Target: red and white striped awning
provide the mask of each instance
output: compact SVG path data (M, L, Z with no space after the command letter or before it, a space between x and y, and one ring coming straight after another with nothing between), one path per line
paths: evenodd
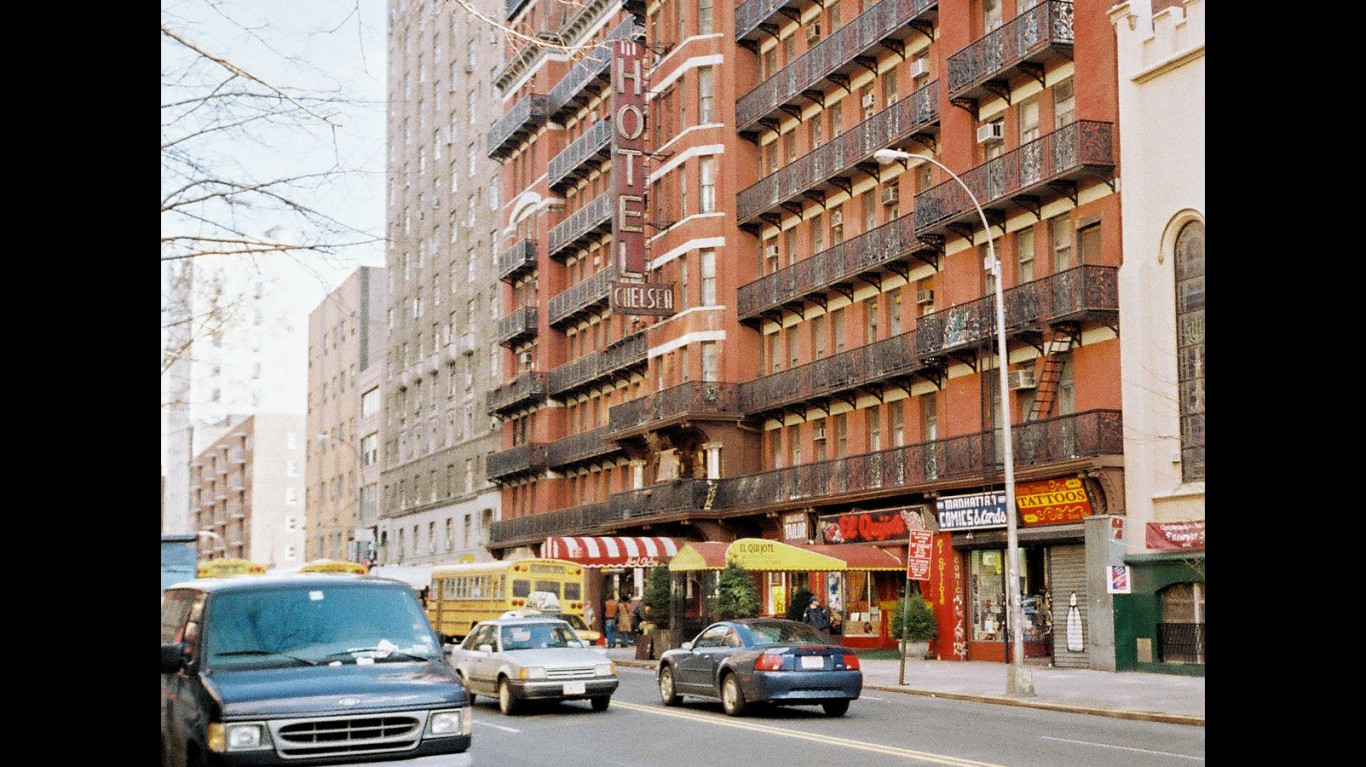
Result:
M662 537L547 537L542 546L541 557L562 559L580 563L587 567L653 567L665 565L673 555L678 552L679 544L675 539Z

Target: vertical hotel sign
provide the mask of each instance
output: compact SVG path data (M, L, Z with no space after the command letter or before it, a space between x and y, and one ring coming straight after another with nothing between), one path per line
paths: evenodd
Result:
M643 47L630 39L611 40L612 50L611 86L614 110L612 140L613 178L612 229L616 268L621 279L612 285L611 308L614 313L636 315L669 315L673 313L673 294L671 284L645 282L646 258L644 225L646 180L643 159L645 144L645 85L643 81Z

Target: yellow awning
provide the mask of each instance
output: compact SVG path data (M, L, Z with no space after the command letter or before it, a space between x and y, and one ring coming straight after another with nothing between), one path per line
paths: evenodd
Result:
M842 571L848 568L844 560L778 541L756 538L743 538L730 543L716 542L691 543L684 545L670 561L669 570L677 571L720 570L732 561L747 570L758 571Z

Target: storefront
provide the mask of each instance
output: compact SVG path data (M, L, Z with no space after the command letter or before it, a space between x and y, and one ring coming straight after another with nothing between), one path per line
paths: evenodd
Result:
M1017 559L1023 617L1022 634L1025 659L1050 659L1056 666L1087 667L1091 664L1086 649L1088 594L1083 520L1093 512L1080 477L1066 477L1058 479L1017 484ZM1005 661L1011 657L1010 643L1013 639L1007 599L1008 567L1008 541L1005 492L992 492L941 497L936 500L938 531L930 589L942 627L947 623L951 631L942 631L932 646L942 659Z
M667 565L685 542L665 537L616 536L574 537L547 537L541 547L541 556L572 561L583 565L591 573L585 580L585 603L593 606L593 618L589 623L594 630L602 630L602 604L608 596L619 597L623 592L639 598L644 592L645 574L648 569Z
M719 573L732 561L755 576L761 599L761 616L786 617L791 595L801 585L821 597L830 610L841 619L845 643L852 647L890 647L884 619L904 578L905 565L899 556L875 546L863 544L840 545L789 543L765 539L747 538L729 542L697 542L684 545L668 567L681 580L680 591L683 597L683 633L699 630L708 620L711 599Z

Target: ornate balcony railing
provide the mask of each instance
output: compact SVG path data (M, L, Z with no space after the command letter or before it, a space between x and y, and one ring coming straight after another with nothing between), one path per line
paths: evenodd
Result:
M487 133L487 155L491 158L500 159L511 151L516 144L545 122L548 115L546 95L532 93L525 96L516 103L509 112L494 123Z
M755 132L760 121L781 107L801 97L803 92L829 78L855 66L855 59L871 53L873 48L886 38L921 21L928 21L932 10L937 11L938 0L882 0L819 42L815 46L739 99L736 109L737 130L742 134Z
M565 220L551 229L548 236L548 253L552 258L563 257L562 253L583 238L597 231L607 228L611 221L611 193L604 193L572 214Z
M618 277L617 266L613 265L597 272L566 290L552 297L548 304L548 321L551 326L556 326L596 306L604 305L610 296L612 284Z
M547 458L547 445L539 443L528 443L489 454L486 463L486 476L491 481L498 482L518 475L535 474L542 472L548 467Z
M874 115L823 145L740 192L736 197L737 222L742 225L753 223L764 213L783 203L799 197L805 192L829 184L832 178L870 161L874 152L924 131L939 120L938 81L934 80L924 85L904 99ZM875 175L878 169L875 162L866 169Z
M499 344L509 348L529 338L536 336L538 332L537 323L538 310L536 306L524 305L509 315L500 319L497 325L495 339Z
M636 433L648 431L683 420L738 420L743 415L738 403L738 386L732 383L714 382L688 382L660 391L653 392L613 407L609 411L608 435L617 439Z
M567 182L577 178L580 170L584 169L590 159L595 158L605 159L610 155L612 129L610 120L599 120L558 154L550 160L548 167L548 183L551 190L557 190Z
M639 489L613 494L608 501L613 516L621 520L636 520L660 517L671 517L686 518L711 508L708 500L711 488L720 481L707 479L690 478L659 483Z
M1117 332L1118 306L1117 266L1082 265L1008 289L1004 295L1007 332L1029 331L1041 324L1053 324L1094 320L1108 325Z
M616 530L622 523L735 515L767 508L800 506L823 502L842 502L852 497L875 498L943 488L972 482L978 488L985 474L1001 472L997 432L988 431L720 480L688 478L611 495L609 501L494 523L490 541L503 545L529 543L549 535L577 535ZM1119 410L1095 410L1014 425L1012 430L1015 464L1019 469L1046 471L1051 465L1123 455L1122 415Z
M526 372L509 382L504 383L491 390L486 396L487 408L490 415L500 417L505 413L545 399L547 394L547 374L542 372Z
M908 214L843 242L783 269L741 286L737 292L737 314L741 321L749 322L762 319L766 314L778 312L782 305L820 294L859 275L884 269L897 272L904 278L910 269L909 262L915 258L925 258L934 265L935 257L924 255L929 249L914 237L914 219Z
M499 279L506 282L513 282L519 277L537 269L537 241L532 239L522 239L499 254L497 266Z
M1042 203L1065 193L1076 200L1076 181L1088 175L1111 184L1115 165L1111 122L1075 121L959 175L985 211L999 211L1009 207L1023 207L1037 213ZM980 218L967 192L955 181L949 180L917 194L913 203L916 236L941 235L959 225L980 226Z
M887 381L905 378L928 367L916 353L916 329L893 337L770 375L762 376L742 384L739 399L745 413L751 415L778 410L805 402L830 397L839 393Z
M920 491L946 482L974 480L979 482L988 471L999 471L996 431L988 431L721 480L714 502L714 508L733 510L806 503L828 499L893 492ZM1088 458L1123 454L1122 418L1119 410L1097 410L1014 425L1011 432L1016 468L1040 467Z
M759 30L760 26L781 9L789 8L794 9L799 13L805 10L811 4L810 0L804 3L787 0L746 0L736 5L734 13L734 35L737 42L743 41L751 34Z
M547 455L548 465L553 468L563 467L575 463L601 458L620 453L621 447L607 438L608 427L603 426L591 430L560 439L550 443Z
M608 502L603 502L539 513L516 518L499 520L492 523L489 532L490 543L508 545L535 544L548 536L589 533L598 522L591 521L607 516Z
M593 47L554 87L549 94L549 111L551 119L559 120L576 107L587 104L595 93L585 91L591 84L596 83L605 89L609 84L612 53L609 43ZM636 30L633 20L628 17L609 32L606 38L608 42L632 36Z
M550 394L557 396L595 382L621 375L631 370L643 368L647 362L648 348L645 332L641 331L609 344L604 350L587 355L557 367L549 372L548 389Z
M961 50L948 56L946 62L947 93L950 100L975 99L988 92L1002 97L1009 92L1009 78L1016 71L1023 71L1042 83L1045 62L1057 57L1071 58L1073 54L1073 3L1069 0L1043 0L998 28L988 33Z

